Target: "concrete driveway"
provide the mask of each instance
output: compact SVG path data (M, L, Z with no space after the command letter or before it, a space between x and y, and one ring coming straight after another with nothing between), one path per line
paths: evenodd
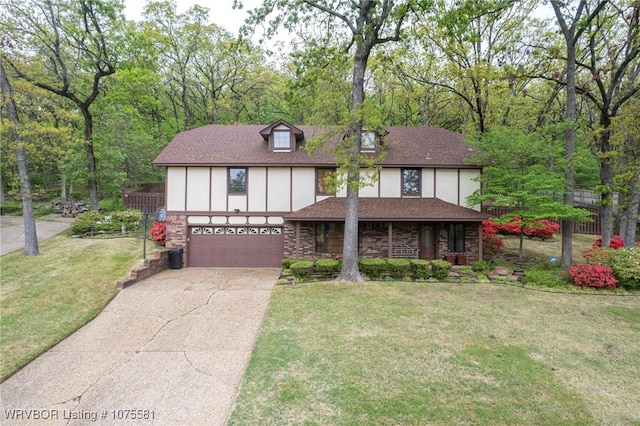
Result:
M15 250L24 249L24 220L22 216L0 216L0 256ZM45 239L53 236L67 229L73 221L73 218L63 217L59 215L50 215L36 220L36 233L39 242Z
M90 323L32 362L0 385L1 404L0 425L31 424L38 425L53 424L86 425L94 422L103 424L224 425L229 416L280 269L188 268L179 270L168 270L125 289Z

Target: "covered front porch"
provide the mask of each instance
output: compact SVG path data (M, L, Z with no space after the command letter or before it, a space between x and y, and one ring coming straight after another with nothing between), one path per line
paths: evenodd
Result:
M436 198L406 198L402 199L380 198L361 198L359 202L359 257L389 257L418 258L428 260L444 258L454 264L465 264L472 261L482 259L482 238L481 223L489 217L477 211L446 202ZM338 257L342 255L345 198L330 198L293 213L286 218L284 257Z

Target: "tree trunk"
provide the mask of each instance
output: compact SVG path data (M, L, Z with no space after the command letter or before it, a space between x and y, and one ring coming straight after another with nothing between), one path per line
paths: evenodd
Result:
M613 212L613 191L614 169L613 160L607 156L612 150L610 143L611 132L607 130L600 135L599 142L599 153L602 154L602 158L599 162L600 166L601 205L600 210L601 222L602 226L601 233L603 247L608 247L611 239L614 219ZM600 125L602 129L609 129L611 122L607 117L602 117Z
M346 203L342 269L338 277L338 281L349 282L360 282L364 281L359 271L358 264L358 204L360 173L359 157L361 147L363 126L362 109L364 101L364 82L367 62L370 49L362 43L357 47L354 63L351 113L356 119L350 130L352 141L351 154L347 180L347 190Z
M67 185L66 172L62 171L61 176L61 201L64 203L68 202L67 201Z
M2 178L2 174L0 170L0 204L4 203L6 200L6 198L4 186L4 179Z
M640 213L640 175L635 177L635 178L631 184L630 192L628 196L628 207L624 209L623 220L625 224L623 236L626 249L628 248L634 247L636 238L638 218Z
M569 28L566 24L558 1L552 0L551 2L566 43L567 55L566 71L567 81L566 89L567 95L567 102L566 119L570 124L565 132L565 153L566 157L569 161L565 173L565 184L563 202L569 206L574 206L574 188L575 184L574 171L572 160L575 151L576 125L576 119L577 115L576 102L576 38L575 23ZM562 220L561 225L562 244L561 251L561 266L565 269L569 269L572 262L573 221L569 220ZM580 16L581 12L577 12L576 21Z
M24 254L28 256L35 256L39 255L39 250L36 231L36 227L31 188L30 182L28 176L28 170L25 151L20 134L18 132L19 123L15 106L11 93L11 87L3 67L0 62L0 86L2 94L2 98L6 111L6 115L11 124L11 136L16 146L15 150L21 191L21 195L23 207L23 216L25 236Z
M88 175L88 180L87 178L90 200L90 206L92 210L98 210L98 196L97 173L96 160L95 156L92 136L93 130L93 119L88 107L79 106L83 114L85 126L85 150L87 155Z

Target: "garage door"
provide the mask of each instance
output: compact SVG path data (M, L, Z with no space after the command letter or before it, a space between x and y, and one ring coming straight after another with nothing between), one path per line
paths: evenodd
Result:
M197 267L280 267L284 250L284 241L282 228L278 227L207 227L199 226L189 228L188 252L187 257L188 266Z

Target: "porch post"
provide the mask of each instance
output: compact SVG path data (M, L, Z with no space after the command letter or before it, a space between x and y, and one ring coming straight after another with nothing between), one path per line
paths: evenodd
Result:
M479 242L479 261L482 261L483 259L483 241L482 226L482 222L480 222L479 227L479 238L478 236Z
M386 257L390 258L392 257L392 253L393 239L392 237L393 233L393 226L392 222L388 222L388 256Z
M296 223L295 234L296 235L295 242L295 257L301 257L300 252L300 238L301 222L298 221L294 223Z

